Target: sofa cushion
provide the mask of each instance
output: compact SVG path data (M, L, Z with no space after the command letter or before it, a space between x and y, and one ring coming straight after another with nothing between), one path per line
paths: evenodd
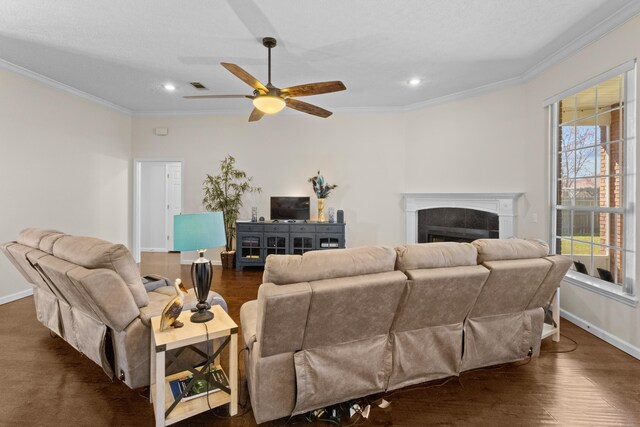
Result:
M40 250L49 254L53 254L53 246L57 240L66 234L60 233L53 233L45 236L40 240L39 247Z
M271 255L267 257L263 277L263 283L273 283L279 285L355 276L385 272L394 270L396 254L394 250L388 247L378 246L368 246L355 248L313 251L300 255Z
M463 266L473 266L477 265L477 251L475 247L468 243L444 242L416 244L397 247L396 269L405 272L409 270L422 269L443 268Z
M132 293L138 307L145 307L149 302L143 285L138 267L128 249L123 244L114 244L97 238L65 235L56 240L53 246L53 255L67 261L90 269L103 268L109 269L117 273L130 287L135 289Z
M549 252L548 246L544 241L538 240L510 239L479 239L472 242L472 245L476 247L478 254L477 260L478 264L488 261L521 259L536 258L542 258L547 256Z
M38 249L41 240L45 237L52 234L62 234L58 231L49 229L33 228L28 228L21 231L18 235L17 242L23 245Z

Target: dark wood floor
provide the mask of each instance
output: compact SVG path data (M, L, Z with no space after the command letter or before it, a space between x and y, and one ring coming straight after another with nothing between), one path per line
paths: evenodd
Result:
M456 425L466 426L491 425L594 425L640 425L640 362L564 320L563 339L558 345L549 339L544 340L540 357L530 361L465 373L443 385L439 381L385 395L391 405L385 409L374 407L368 420L347 420L342 424L382 425L391 426ZM118 381L113 382L106 377L99 367L58 338L51 338L47 329L36 320L33 299L30 297L0 306L0 360L1 374L0 399L0 425L64 425L71 424L97 426L152 426L154 421L152 409L143 390L131 390ZM255 298L262 271L227 272L216 267L213 289L222 294L228 302L230 314L239 324L239 310L242 303ZM188 266L179 266L177 254L145 254L141 268L144 273L155 272L173 278L180 276L188 284ZM224 409L198 416L177 425L255 426L251 411L231 419L224 418ZM289 420L278 420L265 425L306 424L303 416ZM577 350L570 352L575 346L568 338L578 342ZM246 397L246 390L242 390L241 401Z

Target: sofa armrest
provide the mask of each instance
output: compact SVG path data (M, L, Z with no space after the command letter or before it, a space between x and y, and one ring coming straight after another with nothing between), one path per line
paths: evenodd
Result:
M163 276L155 274L149 274L142 277L142 282L146 292L150 292L160 287L165 286L170 286L171 284L170 280Z
M253 300L245 303L241 306L240 315L241 324L243 339L246 347L250 352L256 340L257 314L257 300Z

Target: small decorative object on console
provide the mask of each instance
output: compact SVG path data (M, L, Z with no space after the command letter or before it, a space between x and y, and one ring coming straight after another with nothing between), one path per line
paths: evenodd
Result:
M252 207L252 216L251 221L253 222L257 222L257 207Z
M329 209L329 223L333 223L335 222L334 209L335 208L331 207Z
M326 183L324 179L319 170L318 169L317 175L310 178L308 181L312 183L314 191L318 199L318 222L325 222L324 209L324 200L328 197L330 193L333 189L337 188L337 185L330 185Z

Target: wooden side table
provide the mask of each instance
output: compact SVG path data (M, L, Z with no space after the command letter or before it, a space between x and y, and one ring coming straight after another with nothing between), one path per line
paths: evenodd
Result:
M150 397L154 407L156 426L163 426L172 424L212 408L229 403L229 415L237 415L238 393L237 338L238 326L220 306L216 305L210 309L214 314L214 319L205 323L194 323L190 321L191 311L185 310L178 319L185 325L181 328L170 328L164 331L159 331L160 321L160 316L151 318L151 378ZM229 389L210 393L187 401L175 401L169 385L170 381L192 374L197 376L218 357L221 351L228 346L229 350L229 370L228 375ZM187 348L196 344L214 340L223 339L222 344L210 355L200 354L209 358L201 369L187 366L187 370L169 376L165 376L166 351L181 348ZM178 363L177 358L169 358ZM196 348L192 351L200 352Z

